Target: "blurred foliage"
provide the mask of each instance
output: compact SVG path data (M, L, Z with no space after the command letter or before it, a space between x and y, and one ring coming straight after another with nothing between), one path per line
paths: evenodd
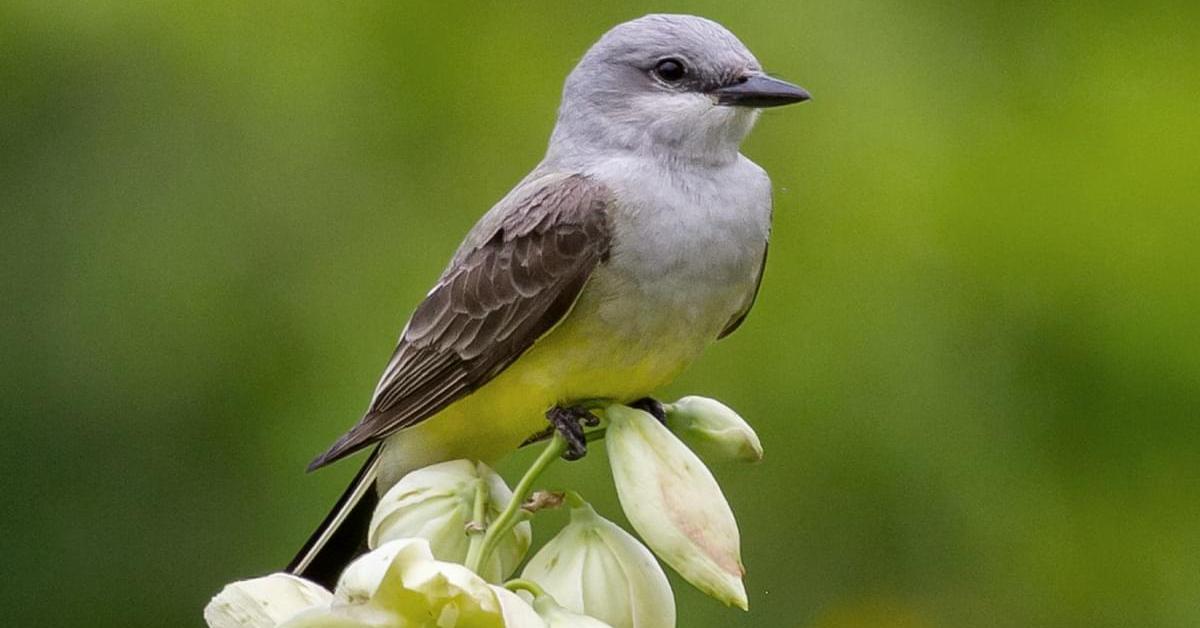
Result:
M814 102L765 115L744 150L775 178L777 220L764 290L747 325L704 357L666 396L699 393L720 397L757 424L768 454L763 465L717 469L742 524L752 612L725 610L676 581L683 626L1193 626L1200 623L1200 280L1200 71L1200 4L897 1L736 5L724 2L486 4L52 1L0 4L0 410L4 423L0 600L10 625L198 626L201 606L225 582L280 567L355 471L353 462L307 476L303 465L358 418L401 326L472 222L538 161L552 125L561 81L587 46L611 25L654 9L701 14L720 20L747 42L769 69L812 90ZM556 465L551 477L580 486L611 516L617 511L601 451L582 463ZM510 477L530 451L503 466Z

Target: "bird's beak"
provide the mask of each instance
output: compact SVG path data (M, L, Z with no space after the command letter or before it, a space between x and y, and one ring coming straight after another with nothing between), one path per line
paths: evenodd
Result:
M736 83L715 89L710 93L714 98L717 105L761 108L785 105L809 100L812 96L804 89L788 82L760 74L751 74L741 78Z

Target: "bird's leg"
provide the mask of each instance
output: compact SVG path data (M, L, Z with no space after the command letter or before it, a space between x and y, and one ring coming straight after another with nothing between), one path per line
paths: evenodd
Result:
M599 425L600 419L583 406L572 406L564 407L556 405L546 412L546 417L556 431L562 435L567 443L567 448L562 457L570 461L581 459L587 453L587 449L584 426L593 427Z
M551 437L554 433L556 428L553 426L547 426L546 428L542 429L528 437L521 443L520 447L525 447L532 444L543 441Z
M630 407L644 411L648 413L665 426L667 422L666 419L666 412L663 404L659 401L650 397L644 397L628 404Z

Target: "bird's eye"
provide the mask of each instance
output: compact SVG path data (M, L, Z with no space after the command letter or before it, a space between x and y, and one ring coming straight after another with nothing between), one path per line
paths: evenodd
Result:
M677 59L671 58L660 60L653 69L654 74L664 81L673 83L683 79L686 74L686 69L682 62Z

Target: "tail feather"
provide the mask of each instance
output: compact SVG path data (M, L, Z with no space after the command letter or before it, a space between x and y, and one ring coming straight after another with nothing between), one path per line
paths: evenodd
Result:
M308 579L332 590L341 572L348 563L367 550L367 535L372 515L379 498L374 486L378 470L380 449L376 447L345 491L328 514L286 568L287 572Z

